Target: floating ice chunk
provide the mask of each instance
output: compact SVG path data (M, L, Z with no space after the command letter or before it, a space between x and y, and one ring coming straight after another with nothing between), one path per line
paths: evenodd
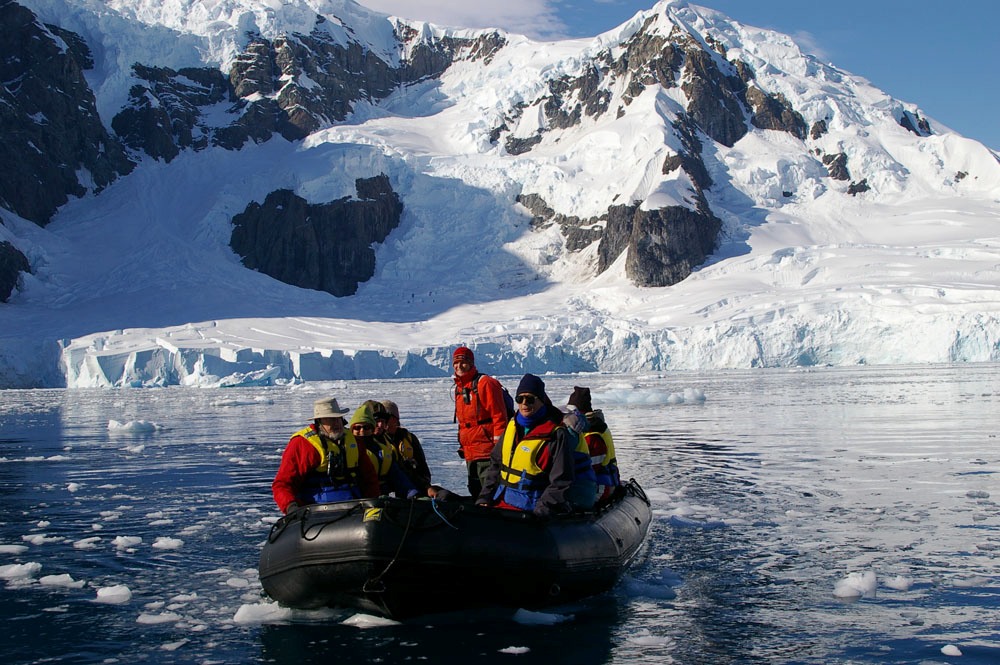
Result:
M136 621L141 624L150 625L155 625L165 623L174 623L179 621L183 618L179 614L172 612L163 612L158 614L144 613L140 614Z
M269 366L265 369L243 373L239 372L235 373L221 379L218 386L222 388L258 386L270 386L275 385L275 380L281 377L281 368L276 366Z
M73 547L76 549L93 549L97 546L95 545L102 540L100 536L94 536L81 539L73 542Z
M113 543L118 550L128 550L142 543L142 538L134 536L116 536Z
M953 582L954 586L960 588L970 588L986 586L990 583L990 578L983 576L972 576L962 579L958 579Z
M912 586L914 582L912 578L898 574L897 576L884 580L883 584L888 587L900 591L908 591Z
M714 520L699 520L687 517L683 517L678 515L672 515L669 520L670 524L676 528L710 530L724 528L727 526L724 521Z
M30 548L25 545L12 545L7 544L3 545L0 545L0 554L20 554L28 550Z
M108 421L108 429L109 433L118 434L145 434L152 433L166 429L165 427L154 422L143 420L137 420L122 422L113 419Z
M96 595L95 602L107 604L123 604L129 602L132 597L132 592L126 585L115 585L113 586L99 588Z
M671 600L675 599L677 595L673 588L668 584L638 580L627 576L622 583L622 587L627 595L634 598L647 598L661 600Z
M48 536L44 534L31 534L27 535L22 535L22 540L33 545L40 545L50 543L61 542L65 540L65 537L53 536Z
M530 647L510 646L498 650L499 653L518 655L525 654L530 652Z
M284 608L275 603L258 603L256 604L245 604L240 607L235 614L233 619L235 623L242 624L259 624L279 622L291 619L292 615L292 610L288 608Z
M629 635L626 639L627 643L643 646L664 646L672 643L671 639L667 637L652 635L648 629L643 629L633 634Z
M961 656L963 655L960 649L956 646L952 644L948 644L941 648L941 654L948 656Z
M174 651L188 644L190 640L186 639L182 639L177 641L161 644L160 647L161 650L170 651Z
M184 543L182 539L167 537L157 537L156 541L152 545L153 548L160 549L178 549L182 547Z
M871 571L867 571L862 573L851 573L836 584L834 592L835 597L847 599L860 599L875 592L877 585L877 579L875 573Z
M11 580L31 578L41 570L42 564L35 562L20 564L11 564L0 566L0 579Z
M56 575L50 575L39 577L39 583L44 586L56 586L70 588L81 588L86 585L86 582L81 580L79 581L75 580L68 574L60 574Z
M986 491L980 490L971 490L966 493L967 498L985 499L990 497L990 493Z
M351 626L359 628L372 628L399 625L399 622L387 618L364 614L355 614L342 622L343 625Z
M73 493L77 492L80 488L80 484L75 482L72 482L67 485L67 491L71 493Z
M560 614L530 611L522 608L517 610L512 619L517 623L525 625L554 625L568 621L574 618L574 615L564 615Z

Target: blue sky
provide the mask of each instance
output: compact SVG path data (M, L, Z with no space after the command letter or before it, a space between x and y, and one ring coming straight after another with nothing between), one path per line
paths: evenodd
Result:
M802 0L702 0L696 3L719 10L740 22L789 34L806 50L844 70L864 77L895 98L916 104L928 117L1000 151L1000 17L1000 3L995 0L958 0L949 3L938 0L839 0L835 3L821 3ZM653 7L654 0L432 0L359 0L362 4L387 13L449 25L472 27L498 27L540 38L593 36L618 26L639 11Z

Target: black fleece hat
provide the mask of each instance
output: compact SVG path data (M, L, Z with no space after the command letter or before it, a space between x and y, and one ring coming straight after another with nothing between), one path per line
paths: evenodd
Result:
M543 401L547 400L547 396L545 390L545 384L540 378L532 374L525 374L518 385L516 395L527 393L543 399Z
M567 404L576 406L581 412L586 413L593 411L591 399L591 395L589 387L580 387L574 386L573 392L569 398Z

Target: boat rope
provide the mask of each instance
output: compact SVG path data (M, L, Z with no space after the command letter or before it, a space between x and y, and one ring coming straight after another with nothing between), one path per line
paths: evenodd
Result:
M628 491L643 500L647 505L651 505L651 502L645 492L635 478L631 478L627 484Z
M376 577L366 580L361 590L366 593L384 593L385 587L381 580L388 572L398 560L399 556L410 530L416 501L415 499L409 499L409 505L410 507L407 522L395 553L393 557L382 571Z
M436 498L431 498L431 502L432 508L435 513L441 520L445 524L455 530L459 530L459 528L450 523L446 517L442 513L439 508L438 503Z
M290 515L286 515L280 519L272 526L268 536L268 542L273 543L294 521L299 521L300 527L300 538L304 540L314 540L329 525L337 522L356 512L360 507L360 503L348 510L338 514L335 518L324 521L318 524L311 524L308 518L315 513L308 507L304 507ZM315 530L314 535L311 530Z

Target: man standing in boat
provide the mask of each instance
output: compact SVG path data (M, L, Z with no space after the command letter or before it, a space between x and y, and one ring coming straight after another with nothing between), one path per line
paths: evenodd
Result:
M490 455L506 429L508 418L501 385L497 380L477 370L473 353L468 347L462 346L454 350L453 359L455 390L455 421L458 426L459 454L467 462L468 488L472 497L477 497L481 491L484 477L490 465Z
M350 411L340 408L335 398L324 398L314 402L313 423L295 433L288 442L272 486L273 497L279 508L287 514L303 505L380 496L378 475L365 449L345 427L344 416Z

